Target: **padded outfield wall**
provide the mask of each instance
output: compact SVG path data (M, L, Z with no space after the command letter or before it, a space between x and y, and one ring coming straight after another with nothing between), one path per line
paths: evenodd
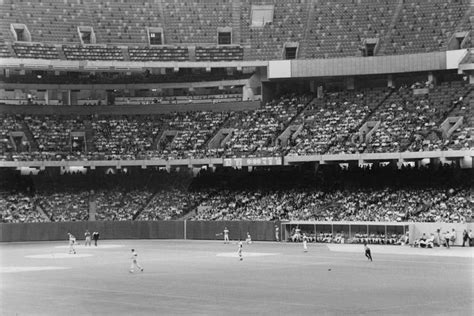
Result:
M140 221L86 221L82 222L59 222L37 223L8 223L0 224L0 242L65 240L69 231L79 240L84 239L84 232L88 229L91 233L97 230L100 234L100 239L193 239L210 240L221 239L224 237L218 234L222 233L225 226L230 230L229 236L231 240L245 239L247 232L250 232L253 240L268 241L275 240L274 231L275 222L250 221Z
M372 222L307 222L303 221L291 222L245 221L87 221L85 222L60 222L38 223L6 223L0 224L0 242L41 241L66 240L68 231L74 234L78 240L83 240L86 228L91 232L98 231L101 239L176 239L223 240L222 232L226 226L229 231L229 239L234 240L244 240L248 231L251 235L253 240L260 241L275 241L275 224L280 228L280 240L286 239L292 226L297 226L314 231L335 232L344 231L349 235L353 232L367 231L368 233L375 232L392 232L388 228L396 228L396 233L403 233L409 230L411 244L424 233L428 235L439 229L443 232L455 229L457 237L455 244L462 245L462 233L465 229L474 231L474 223L394 223Z

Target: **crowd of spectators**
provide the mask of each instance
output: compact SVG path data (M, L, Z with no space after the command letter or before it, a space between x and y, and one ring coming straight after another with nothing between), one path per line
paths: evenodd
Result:
M110 190L95 192L96 212L95 218L98 220L112 220L116 221L133 220L135 215L144 207L152 195L152 192L145 190L134 190L127 192L125 192L119 189L115 190Z
M234 192L225 190L211 194L209 198L201 203L203 211L197 213L193 219L200 220L281 220L338 221L365 221L388 222L414 221L435 222L464 222L472 216L472 201L468 189L447 192L443 189L424 189L337 190L329 192L308 190L259 191L245 190Z
M332 166L322 166L317 174L302 170L262 170L249 173L239 170L220 169L215 171L204 171L196 177L188 172L135 168L115 174L108 172L107 168L99 168L83 174L59 174L48 169L34 176L20 176L12 170L1 170L0 184L4 191L1 196L2 221L81 221L93 218L100 220L166 220L186 217L191 220L258 220L269 221L282 220L402 222L412 221L429 222L451 222L462 223L472 219L472 207L474 202L469 184L472 179L470 171L450 166L399 169L390 167L342 169L337 170Z
M55 192L39 192L36 196L38 205L50 219L50 220L55 222L70 221L83 221L89 219L89 195L88 191L59 191Z
M94 144L97 154L102 155L108 159L135 159L141 154L153 150L154 139L156 138L163 124L160 116L141 116L131 117L124 116L120 117L99 117L91 123L94 131Z
M295 120L294 124L302 124L303 128L298 134L291 137L289 144L290 144L289 155L305 155L329 153L334 153L353 152L352 146L345 147L346 142L351 135L355 133L363 120L367 117L370 112L369 106L366 105L366 94L359 92L342 92L340 93L332 93L325 97L324 101L315 103L305 111Z
M285 95L268 102L256 110L227 112L209 111L180 112L150 115L17 115L3 114L0 126L0 156L2 160L93 160L176 159L218 157L234 158L291 155L375 153L472 149L474 145L473 134L474 128L470 105L474 89L458 80L426 88L403 87L395 91L379 88L328 93L321 100L305 95ZM230 134L220 144L209 146L209 141L223 128ZM444 123L448 118L460 120L454 129ZM24 137L12 141L11 132L23 132ZM73 132L80 135L80 141L73 139ZM418 95L414 90L428 90Z
M162 190L155 193L147 205L146 205L137 218L137 220L169 220L178 219L187 213L197 205L202 196L198 193L191 192L177 189L172 189L170 190Z
M230 139L224 144L223 153L224 157L245 157L268 156L279 155L282 151L282 146L278 143L277 138L285 129L297 114L303 110L307 102L311 100L310 96L285 95L273 101L266 103L262 108L255 111L235 113L224 127L233 129Z
M144 190L136 190L125 192L118 190L99 191L95 193L96 209L95 219L100 220L164 220L177 219L192 211L191 220L249 220L254 221L265 220L352 221L398 222L405 221L430 222L463 222L471 218L473 201L468 189L451 190L427 188L423 189L338 190L329 192L317 190L296 190L264 191L245 190L235 191L228 190L210 191L205 190L193 192L177 189L161 190L154 193ZM87 220L89 216L89 191L42 193L36 195L38 205L52 221L70 221ZM44 221L45 220L33 206L34 198L24 195L6 195L1 198L2 208L2 220L8 222Z
M218 112L200 111L202 112L178 113L171 118L167 123L166 130L176 132L175 136L170 140L165 137L160 138L159 149L161 153L160 158L167 158L175 159L186 158L204 158L212 153L207 150L205 146L207 142L219 129L231 114L223 112Z
M37 211L35 207L34 198L23 193L12 193L2 192L0 195L0 223L17 223L40 222L45 222L46 220L41 213Z

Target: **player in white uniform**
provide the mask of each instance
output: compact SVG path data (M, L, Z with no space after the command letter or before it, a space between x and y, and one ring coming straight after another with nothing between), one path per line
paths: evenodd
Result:
M85 240L85 246L91 246L91 234L87 229L85 233L84 232Z
M137 267L142 273L144 269L138 264L137 258L138 256L137 251L136 253L134 249L131 249L132 254L131 259L132 260L130 269L130 273L132 273L134 272L134 268Z
M243 244L241 240L239 243L238 250L238 255L240 259L241 262L243 260L243 256L242 252L243 248Z
M250 232L247 232L247 236L246 241L247 244L251 244L252 243L251 236L249 233Z
M224 243L229 243L229 229L228 231L227 227L225 227L223 232L224 234Z
M72 254L70 253L76 254L75 247L76 240L75 236L70 233L68 233L69 241L69 253Z
M308 251L307 244L308 238L304 232L303 234L303 238L302 236L303 242L303 246L304 252L307 252Z
M293 236L292 235L292 240L293 242L297 242L301 241L301 231L299 227L297 226L295 230L295 232Z

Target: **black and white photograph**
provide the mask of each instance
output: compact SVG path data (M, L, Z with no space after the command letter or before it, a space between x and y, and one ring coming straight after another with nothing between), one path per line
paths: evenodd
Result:
M474 55L473 48L474 0L0 0L0 316L49 315L371 315L474 315Z

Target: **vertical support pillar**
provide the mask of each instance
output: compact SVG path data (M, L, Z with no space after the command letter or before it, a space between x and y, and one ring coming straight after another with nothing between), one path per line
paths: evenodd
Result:
M390 73L388 76L387 74L387 87L389 88L393 88L395 87L393 79L393 77Z
M187 231L186 231L187 229L186 220L182 221L184 222L184 228L183 233L184 231L184 237L183 235L185 241L187 238Z
M355 88L355 82L354 77L350 77L346 79L346 89L349 90L354 90Z

